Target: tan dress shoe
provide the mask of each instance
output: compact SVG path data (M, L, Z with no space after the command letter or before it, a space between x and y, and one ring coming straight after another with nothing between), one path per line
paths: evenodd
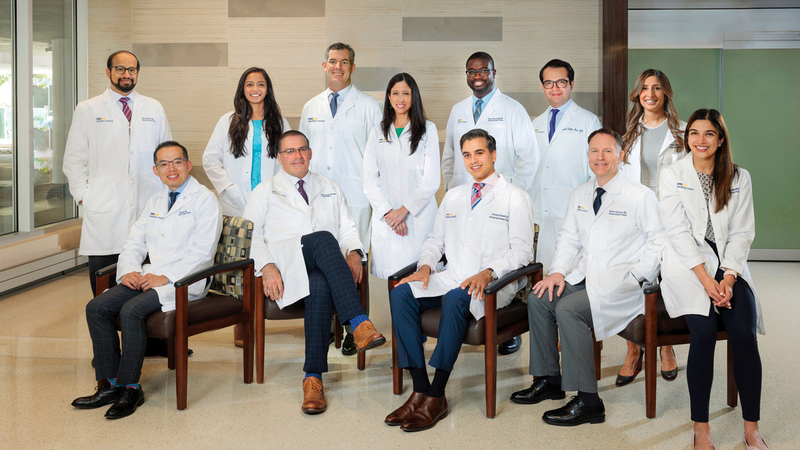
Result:
M318 378L312 376L304 378L303 383L303 388L304 398L302 406L302 411L307 414L318 414L323 412L327 409L327 405L324 394L322 381Z
M412 394L403 405L388 415L385 419L385 424L392 426L398 426L402 425L403 421L409 417L423 402L426 397L425 393L413 392Z
M371 321L364 321L353 331L354 341L359 352L362 352L383 345L386 341L385 337L377 331Z
M433 427L438 421L447 416L449 411L446 398L445 396L437 397L425 397L422 403L401 425L401 430L410 432L426 430Z

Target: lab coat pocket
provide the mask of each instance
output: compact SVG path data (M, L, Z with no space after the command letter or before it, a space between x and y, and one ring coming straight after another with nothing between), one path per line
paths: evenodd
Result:
M89 181L86 193L84 197L82 205L86 213L97 214L112 212L118 208L118 200L116 195L118 190L116 181L114 177L100 177Z

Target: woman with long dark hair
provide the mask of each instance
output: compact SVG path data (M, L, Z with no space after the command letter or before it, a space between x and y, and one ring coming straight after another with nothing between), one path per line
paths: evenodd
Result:
M275 162L279 138L283 132L291 129L287 121L283 118L275 97L271 80L264 69L252 66L241 75L234 98L234 110L222 116L218 122L203 155L203 167L208 177L218 192L223 214L228 215L241 216L250 193L260 182L269 179L276 173L279 166Z
M661 289L666 308L671 317L683 316L692 336L687 364L687 376L694 429L693 448L714 448L709 429L709 402L713 376L714 355L719 319L724 324L733 353L733 371L741 402L744 422L744 442L748 450L768 448L759 431L762 368L757 342L757 333L764 333L764 326L759 298L753 286L747 264L747 258L755 233L751 179L747 171L733 163L727 128L720 113L713 109L701 109L692 114L686 127L685 142L690 155L665 169L659 179L660 211L669 238L662 255L662 276Z
M437 211L435 194L440 185L439 140L436 126L426 119L418 85L408 73L400 73L391 78L386 89L382 122L372 130L365 149L363 177L365 195L373 208L372 233L372 273L378 277L385 278L405 266L419 259L420 249L426 237L432 230Z

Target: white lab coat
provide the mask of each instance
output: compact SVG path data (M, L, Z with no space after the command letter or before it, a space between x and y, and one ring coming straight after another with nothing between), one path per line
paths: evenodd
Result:
M237 158L231 153L232 144L228 133L231 119L235 112L231 111L222 116L218 122L203 154L203 168L218 193L223 215L241 216L251 192L251 182L253 133L252 121L249 125L247 138L244 144L245 155ZM261 182L273 177L280 167L276 160L268 156L269 140L262 126L261 173ZM284 132L292 129L284 117L282 121Z
M588 160L588 136L602 126L597 116L572 102L571 106L565 111L553 136L552 142L548 140L550 108L532 121L539 152L539 166L529 191L533 201L536 222L540 225L540 230L537 248L537 260L543 263L546 272L552 259L555 248L557 233L563 221L570 195L574 189L594 176L589 167Z
M194 272L212 266L222 227L222 218L217 197L208 189L191 176L186 186L168 212L169 188L163 186L163 190L150 198L142 214L135 224L127 240L117 263L117 284L123 275L133 272L144 274L148 273L165 276L171 281L167 285L155 287L164 313L175 309L175 290L173 283ZM201 281L189 286L188 291L190 301L205 296L208 287ZM150 263L142 265L142 261L149 255Z
M465 168L460 147L460 138L467 132L476 128L482 128L496 139L497 157L494 166L496 171L514 185L528 191L538 166L539 156L530 117L524 107L518 102L497 89L488 104L485 105L477 123L474 122L472 107L472 96L458 103L453 107L448 121L441 165L445 189L449 190L463 184L472 184L472 177Z
M254 222L254 227L250 257L255 260L256 275L260 277L262 267L273 262L280 271L284 287L283 298L277 301L279 307L283 308L309 295L309 283L301 243L301 236L320 231L329 231L338 241L344 257L354 250L360 250L366 255L342 191L336 183L326 177L310 172L306 175L304 188L309 199L309 205L305 202L296 187L282 169L275 176L256 187L247 203L243 217Z
M418 144L417 150L411 155L411 130L407 125L398 138L392 126L388 138L384 139L380 124L373 128L365 150L364 167L364 194L369 200L373 211L372 224L372 274L382 278L387 278L398 270L419 259L421 247L434 225L437 209L435 194L440 184L439 146L437 129L433 122L427 120L425 134ZM399 236L382 220L385 212L405 206L409 213L405 221L408 231L407 236Z
M438 211L433 231L426 240L422 249L418 267L428 265L432 270L436 267L442 255L446 254L448 263L443 271L431 274L427 290L422 288L422 282L411 282L410 286L416 298L440 296L457 287L466 279L488 268L492 268L500 277L531 262L533 258L533 210L529 195L521 189L508 183L501 174L495 186L485 194L475 208L471 209L472 184L458 186L447 192ZM508 305L519 288L519 283L512 283L498 292L496 297L498 309ZM484 301L473 298L470 304L470 311L477 321L485 315Z
M382 119L383 105L373 97L360 91L353 86L337 112L336 117L331 116L327 90L308 101L303 108L299 129L309 140L313 155L310 165L311 171L331 179L340 186L345 195L353 217L357 225L363 248L369 248L371 206L364 194L362 177L364 153L369 133Z
M160 143L171 139L171 131L162 106L158 101L140 94L132 93L133 105L131 123L126 118L109 88L103 94L79 103L75 110L65 149L63 171L68 179L71 194L77 203L82 201L83 219L79 254L84 255L103 255L116 254L121 251L131 228L142 212L148 199L163 188L161 181L152 171L153 163L153 152Z
M659 257L666 236L658 211L658 202L653 192L639 183L634 183L618 174L602 187L607 191L602 197L602 205L596 216L593 210L594 194L597 187L596 180L587 181L574 190L569 200L568 207L563 224L558 234L556 248L550 272L565 274L565 280L573 285L585 280L590 304L595 334L598 340L617 334L634 318L644 312L644 294L637 280L639 276L651 281L656 279L659 269ZM569 270L575 258L579 258L576 269Z
M657 176L660 177L661 171L666 167L678 161L687 155L675 140L671 130L668 130L660 150ZM641 154L642 136L640 135L632 144L628 158L628 164L620 164L620 172L630 180L636 183L641 183ZM687 123L679 120L679 126L682 133L686 127ZM640 119L640 124L642 123L642 119Z
M714 212L715 198L712 193L709 203L711 210L711 220L718 251L722 258L721 263L705 240L705 234L708 216L703 189L690 156L663 170L659 180L659 190L661 195L660 208L669 241L662 254L662 277L661 288L666 308L672 318L688 314L708 316L710 299L692 268L703 263L707 273L713 278L719 267L735 270L749 285L755 297L759 332L765 334L762 310L759 297L754 287L747 263L748 252L755 235L755 226L751 180L748 171L741 168L731 187L732 194L727 206L719 212Z

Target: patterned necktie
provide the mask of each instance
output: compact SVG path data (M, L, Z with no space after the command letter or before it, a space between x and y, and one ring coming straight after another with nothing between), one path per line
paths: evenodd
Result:
M298 190L300 194L308 205L309 201L307 194L304 189L303 184L304 186L304 180L299 180L298 183Z
M599 187L595 190L597 194L593 203L593 209L596 216L602 204L602 200L601 199L602 195L606 192L603 188Z
M552 113L550 123L548 140L549 142L551 141L554 134L555 129L556 125L556 118L559 111L558 109L552 109Z
M474 122L477 123L482 111L483 99L479 99L476 101L474 115L473 113Z
M127 103L130 100L129 97L123 97L119 100L122 104L122 110L128 121L129 122L131 121L132 113Z
M169 195L168 212L172 208L177 198L180 194L180 192L174 191L170 192Z
M337 112L338 106L337 98L338 100L339 94L337 93L332 93L330 102L330 106L332 117L336 117L335 116Z
M481 194L481 190L485 185L485 183L479 183L475 182L473 186L471 201L471 209L473 209L480 201L482 197Z

